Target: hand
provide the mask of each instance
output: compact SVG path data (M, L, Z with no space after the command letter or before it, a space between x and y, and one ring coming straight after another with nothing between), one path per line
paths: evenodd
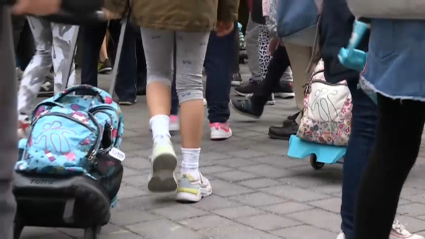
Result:
M234 27L234 22L218 22L217 25L217 36L219 37L223 37L229 34L233 31Z
M12 10L14 14L30 14L40 16L48 15L57 13L60 9L62 1L60 0L18 0Z
M121 14L112 12L104 8L102 10L105 15L105 17L107 20L111 20L120 19L122 18Z
M273 56L275 50L276 50L280 43L280 40L278 39L272 39L269 44L269 49L268 47L269 55L272 56Z

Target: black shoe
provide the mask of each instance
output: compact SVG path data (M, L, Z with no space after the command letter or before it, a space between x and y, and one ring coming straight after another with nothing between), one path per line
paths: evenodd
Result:
M50 97L54 95L54 80L48 76L47 76L46 80L41 87L39 92L37 96L40 97Z
M270 138L275 139L289 140L289 139L291 135L295 135L297 133L299 126L295 121L291 121L290 123L286 121L285 121L283 126L279 127L275 126L271 126L269 129L269 133L268 134Z
M231 84L233 86L240 86L242 83L242 79L240 73L235 73L237 74L233 74L233 76Z
M107 59L103 62L99 63L98 69L98 73L101 74L107 74L111 72L112 71L112 67L110 62L109 59Z
M245 99L239 100L241 99L232 99L230 103L233 109L234 107L235 111L241 114L252 118L256 118L256 119L260 118L263 112L264 108L264 106L257 105L253 104L252 99Z
M137 103L137 99L129 100L124 100L120 99L118 102L119 105L128 106L135 105L133 104Z
M285 99L295 98L294 97L295 95L293 91L293 87L292 82L286 81L281 81L278 87L274 90L275 97L279 97Z
M293 124L301 113L301 111L300 111L295 114L290 116L289 115L285 121L284 119L283 126L288 126Z
M237 95L248 97L253 95L253 93L259 90L259 81L251 80L250 80L248 84L245 84L238 87L235 87L235 91Z
M146 87L138 87L137 91L137 95L146 95Z

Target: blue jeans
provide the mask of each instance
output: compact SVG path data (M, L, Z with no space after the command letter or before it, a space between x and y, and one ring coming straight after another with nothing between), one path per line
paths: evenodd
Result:
M341 213L342 223L341 227L347 239L352 239L354 236L354 213L358 189L361 181L362 174L366 166L374 144L377 118L377 106L361 89L357 89L358 80L349 81L349 86L352 96L353 105L352 114L352 118L351 135L346 154L344 158L343 173L342 198Z
M122 51L115 90L120 100L127 101L133 101L136 97L137 64L135 50L135 45L134 28L129 21L127 26ZM81 68L81 80L82 84L87 84L98 87L98 70L99 54L107 28L107 23L103 23L98 25L87 25L83 27L83 60ZM119 36L121 27L120 20L112 20L109 24L109 31L114 43L118 45Z
M206 99L208 103L208 118L211 123L223 123L227 122L230 116L229 104L230 98L230 93L232 77L232 70L231 70L235 52L234 49L234 43L237 39L235 33L233 32L223 37L218 37L215 32L211 32L208 44L204 65L207 77L206 86ZM171 114L176 115L178 112L178 101L175 86L175 79L172 85L172 105ZM236 22L234 31L237 31L237 24Z

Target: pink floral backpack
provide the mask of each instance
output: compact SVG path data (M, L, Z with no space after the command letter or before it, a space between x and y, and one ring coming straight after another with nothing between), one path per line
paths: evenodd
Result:
M324 66L323 61L320 61L315 70L311 80L307 85L305 89L304 107L297 135L301 139L315 143L339 146L347 146L351 131L352 105L352 97L346 81L342 81L336 84L327 83L324 74Z

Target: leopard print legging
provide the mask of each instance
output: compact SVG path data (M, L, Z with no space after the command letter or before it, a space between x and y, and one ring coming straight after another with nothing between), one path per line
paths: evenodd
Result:
M258 54L259 58L259 63L262 80L264 80L266 76L267 72L267 70L271 57L268 50L270 41L271 41L268 30L266 26L267 25L260 25L260 30L258 39L259 45L259 50Z

